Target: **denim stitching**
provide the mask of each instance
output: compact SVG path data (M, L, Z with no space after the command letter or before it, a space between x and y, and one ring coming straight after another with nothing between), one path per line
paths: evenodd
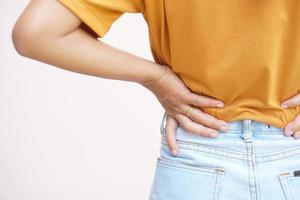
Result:
M174 161L163 158L158 157L157 159L158 161L158 165L164 166L168 166L176 168L189 169L195 171L209 173L213 174L217 174L218 172L219 167L207 167L199 165L192 165L188 163L184 163L184 162L181 163Z
M243 160L247 160L247 154L245 153L241 153L233 151L220 149L221 148L216 148L206 145L177 140L178 147L185 149L193 150L198 151L209 153L217 154L218 155L235 159ZM269 161L274 161L287 158L294 156L300 155L300 148L294 148L292 149L288 149L288 150L269 155L256 155L256 163L268 162ZM167 146L167 144L164 138L161 143Z
M292 200L294 200L294 199L291 186L290 185L291 178L293 178L294 177L291 172L287 175L286 174L287 184L287 185L289 189L290 195Z
M222 187L223 185L224 171L218 171L216 179L215 189L214 193L213 200L220 200L221 195L221 191L223 187Z
M287 199L288 200L293 200L293 199L290 186L289 185L289 179L287 178L291 177L291 173L286 174L286 173L282 174L278 174L280 175L278 176L283 190L284 194Z
M207 145L203 145L203 146L196 144L198 145L192 144L188 144L184 142L180 141L177 140L177 144L179 148L180 147L184 149L186 149L198 151L210 153L217 154L219 155L228 157L232 158L236 158L243 159L244 156L246 156L246 154L242 155L237 153L233 153L233 151L230 152L230 150L221 150L216 148L210 147ZM166 141L162 140L162 144L165 145L167 145ZM225 154L230 154L228 155ZM240 157L242 158L239 158Z
M213 196L213 200L217 199L216 198L216 191L218 188L217 187L218 183L218 179L219 173L216 174L215 184Z

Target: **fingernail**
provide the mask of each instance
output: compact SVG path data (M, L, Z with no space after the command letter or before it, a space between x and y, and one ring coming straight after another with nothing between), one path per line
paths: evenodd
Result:
M212 132L210 136L213 137L213 138L218 136L219 135L218 132Z
M289 107L285 104L280 105L284 108L288 108Z
M225 105L222 103L217 103L217 107L223 107Z
M220 130L221 129L223 131L227 131L228 129L229 128L225 126L221 126Z
M177 153L177 149L172 148L171 151L173 155L176 155Z

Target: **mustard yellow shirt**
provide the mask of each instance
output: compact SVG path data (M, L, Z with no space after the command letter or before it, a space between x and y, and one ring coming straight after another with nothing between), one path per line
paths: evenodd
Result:
M213 97L224 102L224 108L200 108L205 112L225 121L230 121L248 118L264 122L282 128L296 117L300 110L298 106L286 109L280 107L280 103L298 93L300 86L300 0L274 0L252 1L230 0L101 0L58 0L72 11L101 38L105 35L113 23L117 19L124 13L142 13L148 27L152 55L156 63L169 65L172 69L185 83L194 92L200 92L205 95Z

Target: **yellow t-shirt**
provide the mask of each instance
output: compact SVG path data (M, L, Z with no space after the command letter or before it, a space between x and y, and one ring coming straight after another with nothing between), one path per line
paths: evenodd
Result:
M205 112L225 121L232 121L247 118L264 122L282 128L296 117L300 110L298 106L286 109L280 107L281 102L297 94L300 87L300 0L275 0L252 1L230 0L192 0L188 1L184 0L58 0L72 11L101 38L106 34L113 22L124 13L142 13L148 27L151 50L154 59L157 63L169 65L172 69L194 93L200 92L205 95L213 97L224 102L224 108L200 108Z

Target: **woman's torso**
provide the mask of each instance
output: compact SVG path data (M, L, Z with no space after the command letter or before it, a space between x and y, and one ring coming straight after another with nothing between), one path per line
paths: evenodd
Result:
M157 0L155 1L145 1L145 11L144 15L148 25L152 53L157 62L169 65L182 79L193 92L198 92L222 100L225 104L225 108L201 108L206 112L221 119L230 121L247 118L266 122L281 128L295 117L299 112L299 107L284 109L280 107L280 103L299 92L300 84L300 2L295 0L240 1L236 0L224 1L214 0L206 1L192 0L188 2L183 0Z

